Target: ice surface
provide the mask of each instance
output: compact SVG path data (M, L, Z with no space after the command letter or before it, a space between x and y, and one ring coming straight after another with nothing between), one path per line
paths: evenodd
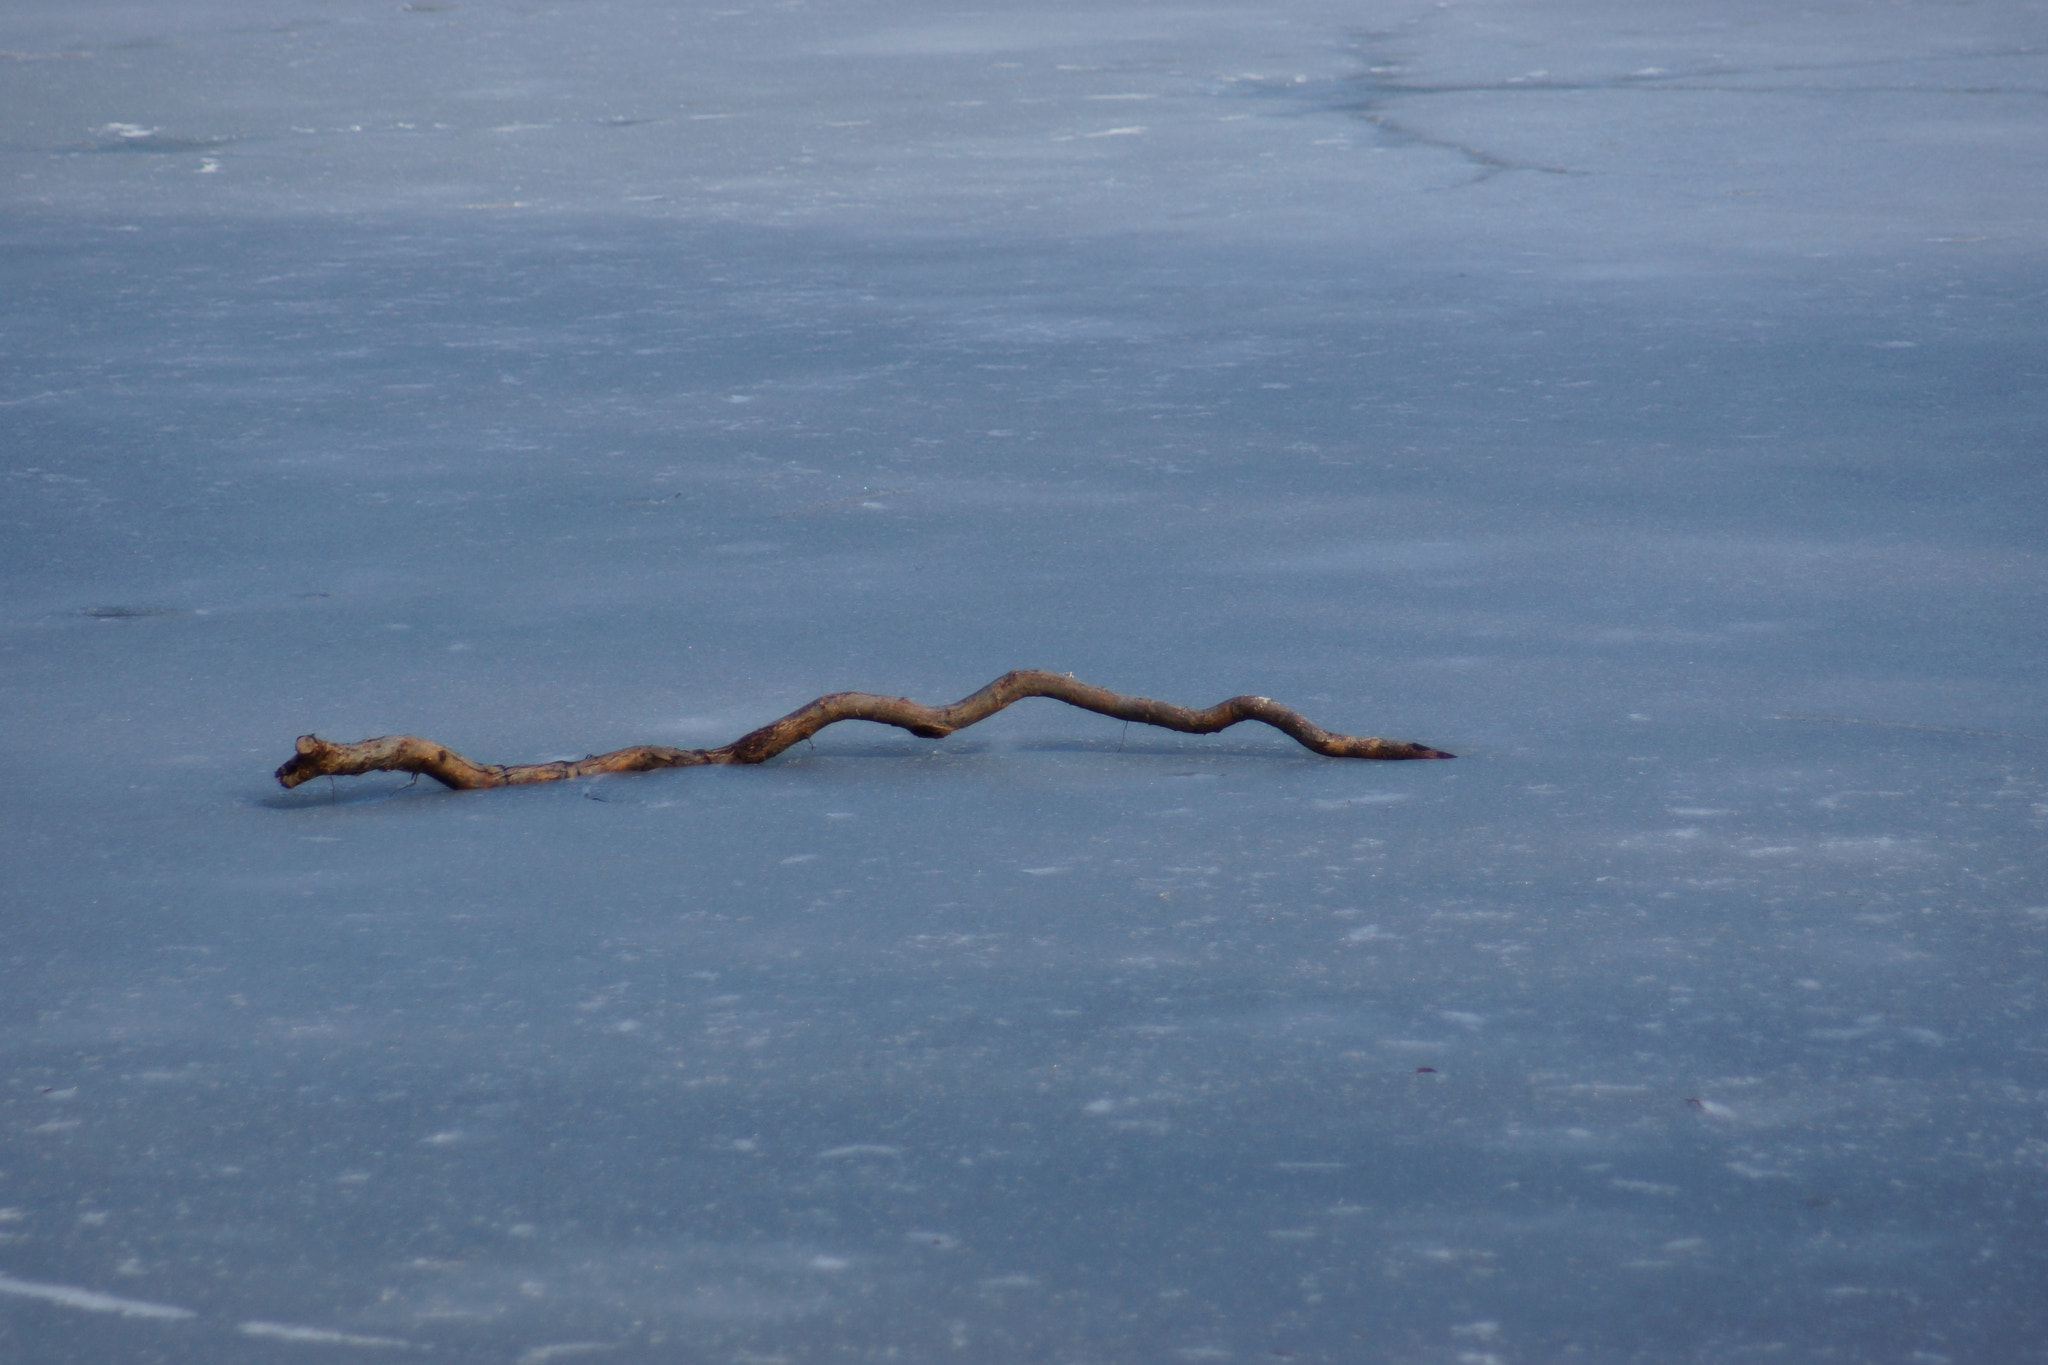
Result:
M2048 1342L2043 468L2044 13L2029 4L1514 3L892 4L14 3L0 17L1 738L8 763L0 949L0 1360L274 1360L1123 1362L2023 1361ZM859 688L949 702L1016 666L1191 704L1258 691L1329 727L1445 746L1455 764L1321 761L1259 726L1194 739L1030 701L938 744L853 723L771 763L461 795L388 775L276 789L294 735L428 734L485 761L529 761L641 742L716 745L825 691Z

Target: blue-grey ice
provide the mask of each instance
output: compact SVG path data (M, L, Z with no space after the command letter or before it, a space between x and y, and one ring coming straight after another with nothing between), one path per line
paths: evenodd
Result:
M0 22L0 1360L35 1365L305 1361L1442 1365L1767 1361L2003 1365L2048 1353L2047 471L2048 10L2021 0L1793 6L1749 0L1031 0L975 9L929 1L13 0ZM771 762L464 794L390 774L277 788L295 736L428 735L485 762L529 762L641 743L716 746L822 693L859 688L943 704L1022 666L1193 706L1259 692L1332 729L1442 746L1454 763L1326 761L1255 725L1197 739L1031 701L940 742L849 723Z

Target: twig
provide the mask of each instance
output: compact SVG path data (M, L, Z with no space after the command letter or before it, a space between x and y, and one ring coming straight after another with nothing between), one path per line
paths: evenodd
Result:
M940 739L1027 697L1047 697L1111 717L1193 734L1214 733L1245 720L1257 720L1281 731L1323 756L1390 760L1447 759L1455 756L1417 743L1334 734L1317 727L1296 712L1262 696L1236 696L1201 711L1118 693L1045 670L1018 670L1006 674L965 699L944 707L931 707L903 698L855 692L829 694L720 748L702 750L640 745L578 760L510 766L480 764L438 743L412 735L392 735L340 745L309 734L297 739L295 756L275 771L278 782L289 789L320 775L354 775L377 771L404 771L430 776L453 790L486 788L673 767L763 763L836 721L864 720L897 726L923 738Z

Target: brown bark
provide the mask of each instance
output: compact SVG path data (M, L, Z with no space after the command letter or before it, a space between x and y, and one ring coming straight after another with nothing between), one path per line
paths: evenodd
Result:
M276 771L277 780L288 789L318 776L403 771L427 775L455 790L494 787L671 767L762 763L837 721L858 719L893 725L925 738L942 738L1027 697L1047 697L1108 716L1192 734L1214 733L1245 720L1263 721L1323 756L1380 759L1449 759L1454 755L1415 743L1335 734L1317 727L1296 712L1262 696L1236 696L1202 710L1117 693L1044 670L1017 670L1006 674L965 699L939 708L902 698L855 692L829 694L718 749L696 750L640 745L574 761L508 766L480 764L437 743L414 736L396 735L337 745L309 734L298 738L296 755Z

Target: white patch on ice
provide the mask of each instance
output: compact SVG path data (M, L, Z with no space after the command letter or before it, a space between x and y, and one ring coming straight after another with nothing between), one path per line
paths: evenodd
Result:
M1478 1014L1464 1011L1445 1010L1438 1011L1439 1017L1451 1022L1459 1024L1470 1029L1478 1029L1486 1023L1486 1018Z
M838 1159L852 1157L901 1157L902 1149L896 1146L877 1144L850 1144L827 1149L818 1153L818 1159Z
M1147 126L1126 126L1084 134L1083 138L1097 138L1126 135L1135 135L1142 134L1148 131Z
M546 1365L559 1358L617 1349L617 1343L597 1342L567 1342L539 1346L522 1353L517 1359L516 1365Z
M1091 1101L1081 1107L1084 1113L1099 1115L1111 1113L1116 1107L1116 1101L1108 1098L1104 1098Z
M239 1325L239 1331L248 1336L308 1344L335 1345L383 1349L413 1349L413 1343L401 1339L353 1334L327 1329L248 1320Z
M1679 1187L1663 1183L1627 1178L1614 1178L1609 1182L1612 1187L1634 1193L1664 1196L1676 1195L1679 1191Z
M111 1313L128 1317L180 1320L196 1317L195 1311L179 1307L129 1299L81 1288L18 1279L0 1273L0 1293L36 1299L93 1312Z
M822 1254L813 1257L807 1264L809 1268L822 1272L835 1273L849 1268L853 1262L846 1258Z
M1051 866L1019 869L1026 875L1043 876L1058 874L1071 870L1070 865Z
M780 859L780 865L787 866L797 865L816 860L819 855L811 853L793 855Z

